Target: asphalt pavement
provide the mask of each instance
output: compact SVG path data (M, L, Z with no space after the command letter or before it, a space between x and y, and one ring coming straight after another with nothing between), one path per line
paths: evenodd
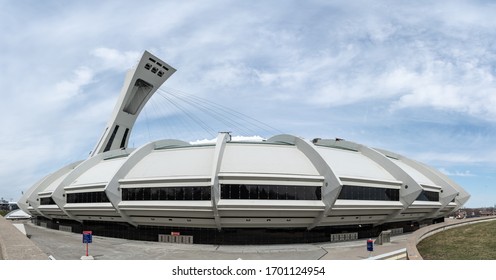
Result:
M193 244L177 244L141 241L94 236L92 242L89 246L89 255L93 256L95 260L235 260L239 259L252 260L361 260L398 250L406 247L406 243L409 234L393 236L390 243L374 246L374 252L368 253L365 239L353 241L336 243L292 244L284 245L215 245ZM44 252L58 260L79 260L86 252L86 245L82 243L82 234L78 234L44 228L26 222L25 226L27 234L31 236L31 240Z

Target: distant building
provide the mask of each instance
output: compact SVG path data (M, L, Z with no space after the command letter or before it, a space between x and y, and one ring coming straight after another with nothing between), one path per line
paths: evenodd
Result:
M3 199L1 199L0 202L0 210L8 211L12 211L14 210L19 209L17 202L7 201Z
M176 69L146 51L137 67L128 72L122 92L111 118L89 159L70 164L40 180L24 193L18 204L24 211L33 215L39 225L57 229L63 225L73 231L92 230L94 234L136 239L157 240L159 234L191 235L195 243L280 243L329 241L329 234L339 232L359 232L359 237L377 233L381 229L402 227L406 229L422 223L438 221L462 206L471 197L464 189L434 168L392 152L338 139L316 139L310 141L291 135L276 135L264 141L247 143L232 141L229 133L220 133L215 144L194 145L178 140L162 140L149 143L136 149L128 149L127 143L136 118L149 98Z

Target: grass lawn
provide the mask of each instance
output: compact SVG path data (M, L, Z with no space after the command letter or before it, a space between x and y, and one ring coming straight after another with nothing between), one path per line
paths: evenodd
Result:
M496 221L484 222L476 224L464 226L440 232L421 241L417 246L422 257L426 260L496 260Z

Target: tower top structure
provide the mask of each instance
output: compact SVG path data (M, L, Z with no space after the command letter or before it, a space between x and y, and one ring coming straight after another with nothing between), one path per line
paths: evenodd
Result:
M171 66L145 50L138 64L127 72L123 87L110 119L107 124L101 137L92 152L91 156L112 150L127 148L130 133L139 114L147 102L156 91L176 70Z

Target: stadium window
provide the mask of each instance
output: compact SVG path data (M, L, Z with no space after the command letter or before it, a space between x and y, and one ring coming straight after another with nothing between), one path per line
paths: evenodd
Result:
M53 199L52 197L46 197L44 198L40 198L40 205L54 205L56 204Z
M157 200L167 200L167 189L165 188L158 188L159 192L159 199Z
M221 187L221 199L226 199L230 197L231 186L230 185L226 185L228 186Z
M249 191L247 186L245 185L240 185L240 194L239 198L242 199L249 199Z
M149 188L143 188L143 200L151 200L151 189Z
M250 185L252 186L247 186L249 191L249 199L259 199L259 195L258 195L259 193L258 186L254 185Z
M201 187L201 199L199 200L211 200L211 188L210 186L208 187Z
M349 200L365 200L388 201L399 201L399 190L397 189L384 188L368 187L357 186L343 185L340 194L338 195L338 199Z
M273 186L276 188L277 198L279 200L286 200L287 198L287 187L285 186Z
M192 187L188 187L190 188L183 188L184 194L184 200L193 200L193 190L194 188Z
M312 186L297 186L275 185L248 185L226 184L221 186L221 199L250 199L252 200L257 199L286 200L321 200L321 188Z
M66 196L67 203L104 203L109 202L108 198L105 193L106 192L85 192L83 193L71 193ZM123 190L123 195L129 195L126 193L126 189Z
M136 200L144 200L144 188L137 188L136 196Z
M175 200L185 200L184 197L185 193L184 188L178 187L180 188L175 188Z
M419 195L416 200L419 201L439 201L439 192L435 192L422 190L422 191Z
M122 196L122 200L125 201L160 200L164 201L169 200L211 200L210 186L206 187L165 187L143 188L129 188L123 189Z
M262 186L259 186L259 199L269 199L269 194L270 190L269 186L264 185L260 185Z
M150 188L150 199L153 200L159 200L160 189L158 188Z

